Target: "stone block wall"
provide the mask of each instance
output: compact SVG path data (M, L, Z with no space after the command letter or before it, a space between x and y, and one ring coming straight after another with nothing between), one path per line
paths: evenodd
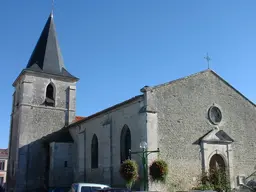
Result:
M53 76L47 74L27 72L21 76L15 86L18 91L17 99L14 99L16 107L12 117L11 137L10 158L10 170L14 170L15 174L10 174L12 186L16 187L15 191L32 190L36 190L45 186L46 151L42 137L46 136L54 132L59 130L72 121L75 117L75 103L76 99L75 95L75 91L76 82L66 78ZM46 95L46 87L50 82L54 88L54 92L55 106L45 106L44 103Z
M224 131L235 141L232 144L232 164L227 165L232 171L231 180L236 187L236 176L242 174L249 175L254 169L256 157L256 143L255 139L256 133L256 111L254 105L213 72L209 70L191 76L155 87L147 91L147 104L157 112L157 126L158 134L147 139L149 140L157 140L160 150L160 157L168 162L170 171L167 181L170 188L177 190L188 190L195 186L199 176L202 172L202 152L200 146L197 141L207 133L216 128ZM218 106L222 113L222 120L218 125L214 125L209 121L208 114L208 110L213 105Z
M140 150L139 145L142 140L146 140L146 121L145 114L141 114L140 111L144 104L143 98L142 96L137 99L129 103L113 109L89 119L82 123L74 127L70 128L70 132L73 138L78 145L76 154L79 161L77 161L75 170L79 170L74 174L78 174L84 168L85 182L99 182L114 186L125 186L123 179L120 177L119 170L121 162L120 157L120 139L122 128L126 125L128 126L131 132L131 148L134 152ZM91 146L92 138L94 134L98 137L99 157L99 164L98 168L91 168ZM135 155L132 158L141 163L140 157Z
M50 144L50 160L49 181L49 187L53 188L56 187L70 187L73 182L73 159L72 161L73 155L73 147L74 147L72 143L58 143L54 142Z

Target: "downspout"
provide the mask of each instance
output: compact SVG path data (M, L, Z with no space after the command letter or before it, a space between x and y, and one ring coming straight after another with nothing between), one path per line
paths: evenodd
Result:
M110 175L111 173L110 178L110 186L114 185L113 184L113 136L112 138L113 134L112 123L112 118L110 121L110 156L111 154L110 159L110 166L111 164L110 171Z
M87 148L86 147L86 128L84 131L84 179L85 183L87 178L85 177L87 176L86 171L86 165L87 167L86 161L87 163L86 158L86 154L87 156L86 152Z

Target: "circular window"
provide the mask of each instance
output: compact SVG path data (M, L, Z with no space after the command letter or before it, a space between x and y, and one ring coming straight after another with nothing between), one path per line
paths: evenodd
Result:
M209 119L213 124L217 124L221 122L222 118L222 114L219 108L215 106L213 106L209 109L208 113Z

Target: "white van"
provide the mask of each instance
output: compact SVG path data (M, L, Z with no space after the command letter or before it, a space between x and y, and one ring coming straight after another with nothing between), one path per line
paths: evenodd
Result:
M106 185L99 184L89 183L76 183L72 184L70 192L94 192L101 189L110 188L110 186Z

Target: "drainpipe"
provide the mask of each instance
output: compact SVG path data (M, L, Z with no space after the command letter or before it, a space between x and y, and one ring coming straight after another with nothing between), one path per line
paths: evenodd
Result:
M113 139L112 135L113 135L112 123L112 119L111 118L110 125L110 167L111 165L110 170L110 186L114 185L113 184L113 148L112 150L113 146Z

